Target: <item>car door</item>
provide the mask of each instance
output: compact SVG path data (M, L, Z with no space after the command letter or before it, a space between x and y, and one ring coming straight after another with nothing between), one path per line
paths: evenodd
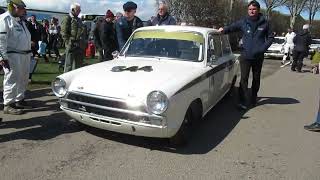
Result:
M233 79L233 75L232 75L235 59L235 58L232 53L231 47L229 42L228 35L223 35L222 37L221 35L222 49L222 53L223 55L222 60L221 60L225 67L223 71L223 77L222 88L224 92L227 92L229 89L232 83Z
M217 34L210 34L208 39L209 43L208 50L208 60L207 58L208 63L207 68L210 70L208 71L209 77L209 86L210 90L209 97L211 105L218 103L216 102L220 100L222 93L223 83L224 71L222 54L221 43L221 36Z

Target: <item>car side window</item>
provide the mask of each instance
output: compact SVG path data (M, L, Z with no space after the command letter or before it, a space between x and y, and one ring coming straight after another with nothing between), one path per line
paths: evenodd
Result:
M221 40L220 35L209 35L209 40L208 44L209 43L208 55L208 59L209 63L210 61L217 60L218 58L222 56L221 44Z
M229 41L229 39L227 35L223 35L221 38L222 42L222 47L223 55L230 55L232 51L231 48Z

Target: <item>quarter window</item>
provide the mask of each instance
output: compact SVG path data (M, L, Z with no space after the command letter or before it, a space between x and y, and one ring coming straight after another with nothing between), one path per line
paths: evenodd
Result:
M224 55L230 55L232 51L231 48L228 37L229 36L225 35L221 37L222 41L222 50Z
M209 35L209 40L208 44L209 42L208 57L208 61L216 60L220 57L222 56L221 43L220 35L216 35L212 34L213 35Z

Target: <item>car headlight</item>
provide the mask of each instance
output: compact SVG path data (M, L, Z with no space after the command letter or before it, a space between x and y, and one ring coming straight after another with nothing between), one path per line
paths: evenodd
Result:
M147 98L147 105L149 112L159 115L165 112L166 111L168 107L169 101L167 97L163 92L158 91L154 91L150 93Z
M54 94L58 97L64 97L66 95L67 91L66 86L66 82L62 79L59 78L55 79L52 83L52 90Z

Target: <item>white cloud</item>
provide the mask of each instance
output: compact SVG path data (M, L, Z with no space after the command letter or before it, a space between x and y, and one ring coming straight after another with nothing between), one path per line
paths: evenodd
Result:
M34 9L45 10L64 12L67 12L71 3L76 2L80 3L82 7L82 13L87 14L85 13L96 14L103 14L109 9L113 11L115 13L120 11L121 12L123 11L122 6L126 1L124 0L83 0L41 0L24 0L28 8ZM138 6L137 15L138 16L145 20L149 19L151 16L155 14L155 4L156 0L132 0L137 3ZM6 0L0 0L0 4L1 6L5 6L6 4Z

